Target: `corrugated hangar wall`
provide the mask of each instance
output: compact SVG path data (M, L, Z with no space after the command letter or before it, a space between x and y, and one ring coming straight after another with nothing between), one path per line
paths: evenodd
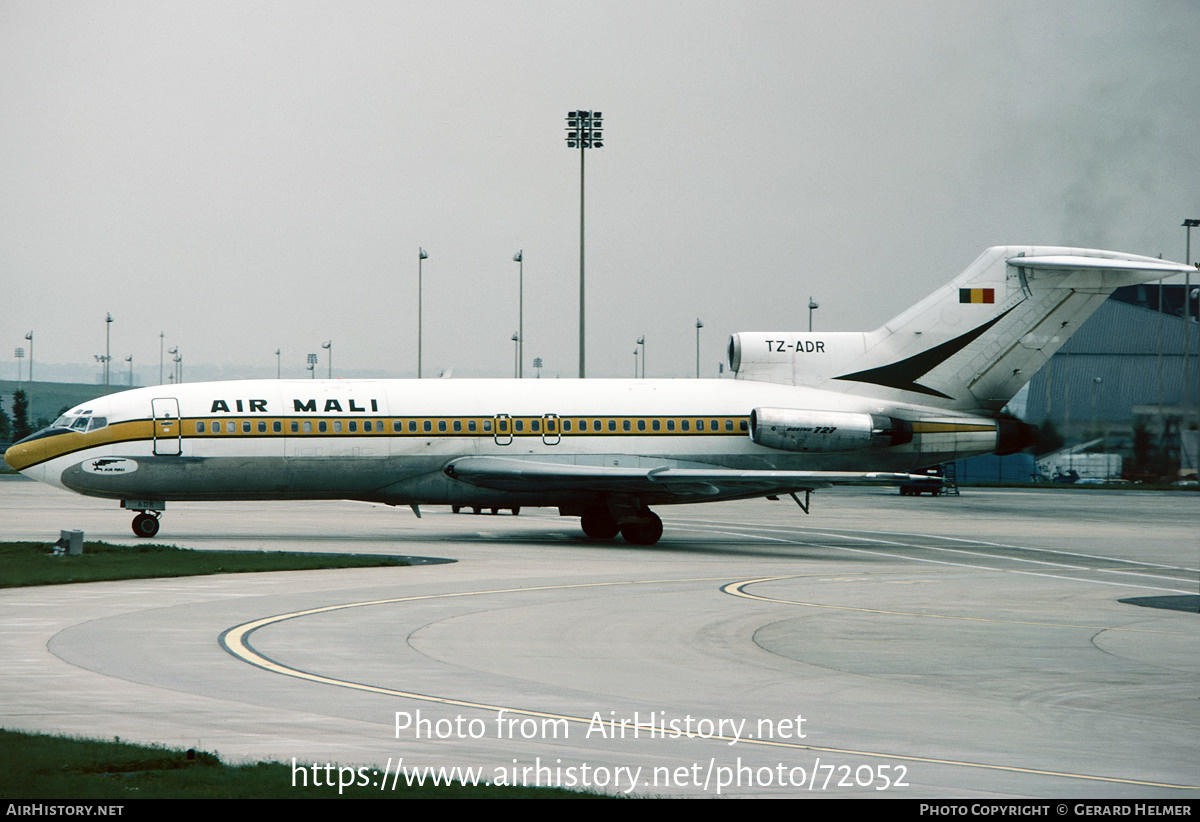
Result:
M1164 313L1156 311L1158 286L1134 286L1117 290L1031 381L1023 418L1037 425L1048 417L1059 429L1074 432L1091 429L1093 421L1127 427L1135 416L1134 406L1164 406L1164 412L1178 414L1190 407L1193 420L1197 398L1197 364L1200 353L1200 324L1193 318L1187 322L1182 318L1184 285L1163 286ZM1189 354L1185 388L1185 327Z

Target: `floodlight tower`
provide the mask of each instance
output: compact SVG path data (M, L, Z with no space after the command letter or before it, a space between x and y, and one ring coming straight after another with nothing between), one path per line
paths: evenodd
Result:
M512 260L519 264L519 280L518 297L519 311L517 336L514 338L517 344L517 349L516 357L518 365L515 375L518 378L523 378L523 346L524 342L523 325L523 249L519 249L513 256Z
M418 258L418 360L417 377L422 378L422 353L423 331L423 319L422 315L423 307L423 296L422 292L423 278L423 261L428 258L428 254L423 247L419 247Z
M106 313L106 350L104 366L104 383L106 387L109 385L109 362L111 359L110 346L111 326L113 319L110 313Z
M578 148L580 153L580 285L579 308L580 312L579 327L579 378L585 377L585 212L584 184L585 178L585 149L603 148L602 113L598 111L574 110L567 114L567 147L573 149Z

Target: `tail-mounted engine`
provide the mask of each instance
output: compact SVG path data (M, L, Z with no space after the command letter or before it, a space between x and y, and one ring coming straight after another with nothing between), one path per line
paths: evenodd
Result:
M794 452L841 452L893 446L911 442L913 435L912 425L906 421L887 416L863 413L772 408L756 408L750 414L750 436L753 442L767 447Z

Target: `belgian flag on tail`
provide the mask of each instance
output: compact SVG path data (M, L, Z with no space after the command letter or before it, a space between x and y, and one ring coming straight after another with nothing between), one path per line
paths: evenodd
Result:
M992 288L959 288L959 303L986 303L990 304L995 302L995 290Z

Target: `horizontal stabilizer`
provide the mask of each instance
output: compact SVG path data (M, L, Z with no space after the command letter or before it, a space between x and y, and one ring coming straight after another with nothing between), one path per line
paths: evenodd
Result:
M1060 255L1013 257L1007 260L1009 265L1041 270L1077 270L1143 272L1149 275L1143 279L1152 280L1176 274L1188 273L1194 270L1187 265L1160 260L1146 258L1134 259L1108 259L1064 254Z

